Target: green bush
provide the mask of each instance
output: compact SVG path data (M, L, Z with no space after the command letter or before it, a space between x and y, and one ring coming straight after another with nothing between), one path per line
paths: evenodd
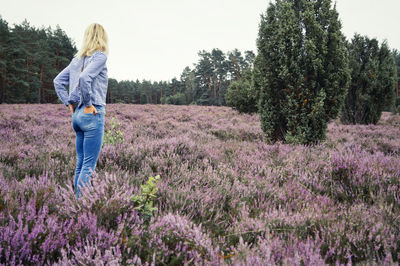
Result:
M122 143L123 141L123 134L120 129L122 124L115 122L114 118L115 117L111 118L110 127L111 128L107 129L104 135L104 143L107 144L111 144Z
M251 70L246 70L241 78L237 81L232 82L228 88L225 96L225 100L228 106L229 106L236 110L240 113L253 113L257 112L257 97L255 88L251 84L252 80L251 79Z
M186 103L186 97L184 93L178 93L176 94L164 97L163 96L160 100L162 104L168 104L181 105L185 105Z
M342 107L350 79L345 38L341 31L341 26L336 9L331 7L331 0L312 1L302 0L277 0L275 4L271 3L265 15L262 15L257 42L258 51L253 72L255 90L259 92L258 111L260 115L261 127L268 142L282 141L288 143L300 143L304 144L315 143L325 139L327 124L330 120L336 118Z
M397 78L396 68L393 55L385 42L380 47L377 40L356 34L352 40L348 45L349 60L349 64L351 71L351 82L350 86L341 115L341 121L345 124L376 124L379 120L383 111L394 105L396 84Z
M149 219L153 216L153 211L157 211L157 207L153 207L153 201L156 197L156 194L158 189L156 186L161 176L157 175L155 177L151 176L150 176L148 180L145 184L141 186L142 190L140 194L136 195L134 195L131 199L131 201L135 203L136 207L134 208L136 209L142 214L144 218L148 220Z

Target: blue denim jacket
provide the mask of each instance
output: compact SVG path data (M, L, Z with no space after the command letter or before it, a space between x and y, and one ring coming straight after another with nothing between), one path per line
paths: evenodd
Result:
M87 107L94 105L106 106L106 99L108 83L107 67L106 64L107 58L106 54L101 51L96 51L90 56L86 56L79 59L75 57L71 60L70 64L55 77L53 81L56 92L61 101L67 106L78 102L78 107L83 104ZM65 88L69 83L69 95ZM82 66L84 66L84 69L81 73Z

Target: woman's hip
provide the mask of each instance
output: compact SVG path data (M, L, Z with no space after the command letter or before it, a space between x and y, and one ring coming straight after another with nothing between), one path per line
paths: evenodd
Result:
M99 133L103 131L104 131L104 126L105 116L103 112L102 113L102 108L95 113L87 113L83 112L84 108L79 108L81 109L76 110L72 116L72 121L73 127L75 131L85 131L83 132L91 131L95 131Z

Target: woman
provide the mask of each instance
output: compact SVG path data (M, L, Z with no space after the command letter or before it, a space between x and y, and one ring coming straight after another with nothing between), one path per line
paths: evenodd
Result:
M92 173L95 169L102 145L104 132L104 120L108 80L106 63L108 55L108 37L103 27L97 23L93 23L86 28L84 35L83 43L81 48L71 61L69 65L58 74L54 80L54 86L57 94L60 99L69 109L72 114L72 120L73 128L76 134L76 147L77 159L74 181L75 193L79 199L80 189L84 184L88 184ZM69 94L65 88L69 84Z

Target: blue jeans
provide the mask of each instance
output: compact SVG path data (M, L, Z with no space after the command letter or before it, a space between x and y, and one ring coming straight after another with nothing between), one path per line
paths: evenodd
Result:
M80 188L84 185L88 185L92 174L95 170L97 162L103 142L104 130L104 123L105 107L103 106L93 105L97 110L97 115L90 113L91 114L84 113L84 105L77 107L72 115L72 122L74 130L76 134L76 146L77 160L74 180L75 192L78 200L80 192Z

